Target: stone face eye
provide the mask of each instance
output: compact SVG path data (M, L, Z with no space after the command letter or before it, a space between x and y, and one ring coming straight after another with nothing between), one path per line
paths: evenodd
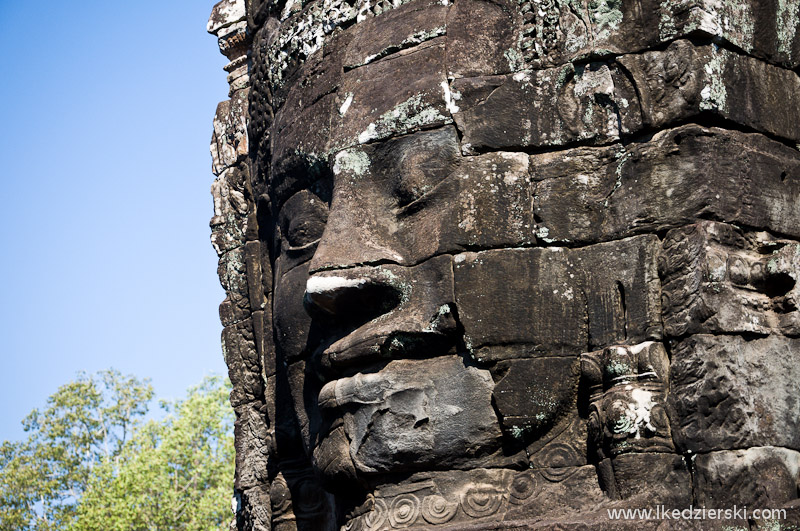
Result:
M432 161L430 157L416 155L411 157L404 165L397 189L398 206L403 207L408 205L421 198L429 192L440 182L446 177L446 173Z
M453 172L457 164L458 157L454 130L444 129L390 142L391 155L387 157L386 168L392 168L393 173L391 177L398 208L402 208L423 197Z
M327 220L328 205L306 189L295 194L286 202L281 210L279 221L282 240L282 248L289 251L303 249L318 241L321 237Z

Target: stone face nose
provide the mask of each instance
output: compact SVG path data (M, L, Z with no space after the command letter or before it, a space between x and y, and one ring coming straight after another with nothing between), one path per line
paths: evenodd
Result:
M307 281L305 294L308 302L332 314L336 313L336 300L349 291L361 289L367 280L364 278L348 278L340 276L313 276Z
M397 234L402 228L395 211L396 201L384 175L371 167L370 158L375 156L371 149L364 148L352 148L340 152L333 167L333 192L325 229L310 264L310 272L331 271L381 264L409 265L406 259L407 251Z
M322 367L338 373L382 359L417 358L435 357L446 354L454 344L458 326L454 303L452 269L450 256L440 256L415 266L408 267L391 264L344 269L314 273L307 280L304 302L306 311L329 333L331 342L318 359Z
M367 211L366 206L355 202L344 202L332 205L324 232L310 264L310 273L356 268L360 266L391 263L404 265L406 261L398 251L398 245L393 230L393 223L389 216Z
M322 312L345 325L357 326L390 311L401 302L402 292L392 283L389 275L381 269L367 267L312 274L307 281L304 301L307 311L312 315L316 312Z

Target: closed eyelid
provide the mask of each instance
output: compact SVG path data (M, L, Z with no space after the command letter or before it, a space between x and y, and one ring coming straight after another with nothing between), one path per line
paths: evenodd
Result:
M286 249L288 251L299 251L306 250L312 248L317 245L321 241L321 237L313 241L299 246L293 246L289 245Z
M409 213L409 211L413 211L415 208L419 208L426 198L435 191L452 178L453 178L453 173L444 177L421 195L409 203L397 208L397 214L401 215Z

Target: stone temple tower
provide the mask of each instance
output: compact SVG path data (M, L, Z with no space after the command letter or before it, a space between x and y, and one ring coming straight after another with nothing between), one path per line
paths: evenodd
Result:
M800 286L800 0L225 0L214 6L208 26L229 62L230 99L217 106L212 141L214 214L210 226L226 298L219 307L236 419L235 530L319 530L782 529L800 526Z

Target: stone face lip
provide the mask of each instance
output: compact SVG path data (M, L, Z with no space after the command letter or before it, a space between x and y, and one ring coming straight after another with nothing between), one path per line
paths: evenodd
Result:
M219 308L235 423L234 530L251 530L688 529L773 529L800 525L800 362L800 7L797 0L591 0L223 0L214 7L207 26L225 56L229 98L217 106L211 139L213 216L209 225L225 297ZM710 519L618 520L608 511L655 508L668 511L736 506L786 510L785 516L742 514Z
M367 314L355 321L362 325L330 345L321 354L321 362L334 370L345 371L350 367L368 365L378 359L417 356L431 357L446 353L452 342L449 338L456 332L456 323L452 314L453 300L452 268L449 257L438 257L416 267L408 268L386 266L377 270L368 268L343 270L335 275L319 273L310 278L309 282L324 281L325 292L309 295L325 307L326 301L318 301L325 296L333 311L340 314L347 313L349 318L355 318L353 304L366 306L377 297L380 301L379 316Z
M323 433L314 457L324 471L326 461L342 457L352 459L357 473L372 474L396 471L399 467L403 470L460 467L476 455L496 447L499 434L497 419L491 407L492 380L488 371L467 367L457 357L442 357L429 360L399 360L391 362L378 372L336 380L323 387L318 400L324 415L338 414L334 410L344 410L344 430L350 447L338 448Z

